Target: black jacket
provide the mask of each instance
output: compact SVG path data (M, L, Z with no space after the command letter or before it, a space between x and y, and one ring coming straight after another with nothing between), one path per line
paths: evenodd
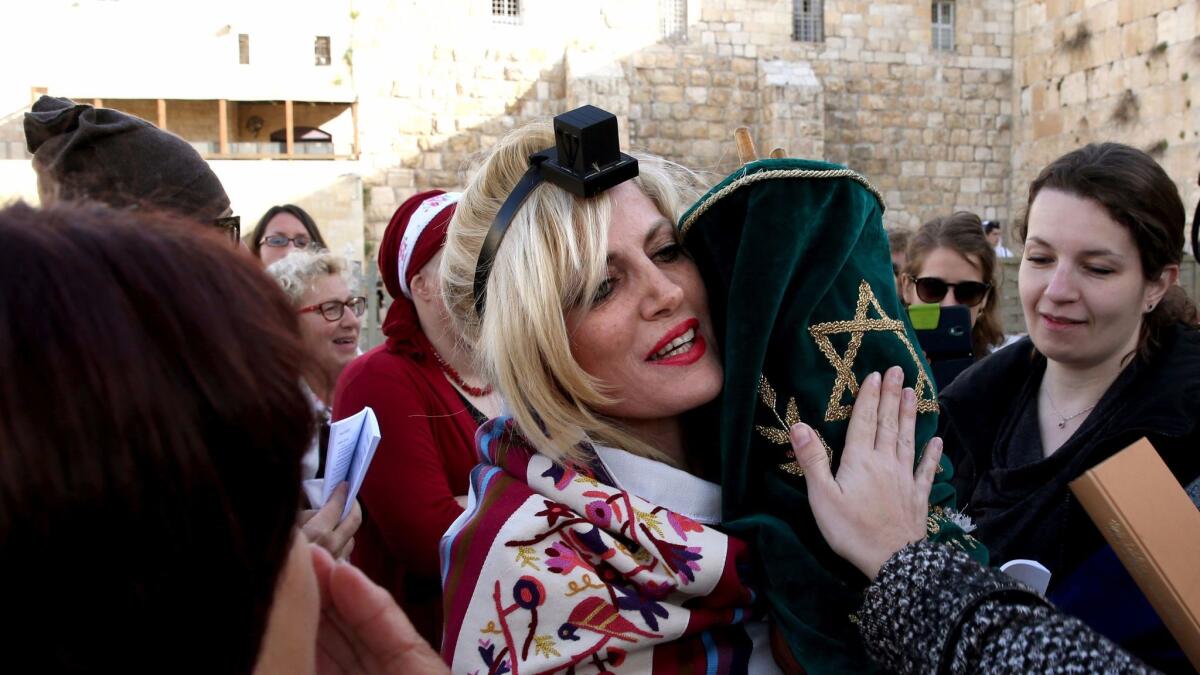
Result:
M1044 599L1003 573L982 567L954 548L925 540L902 548L883 565L876 580L868 587L858 617L865 646L872 657L891 672L906 674L950 673L956 675L1026 675L1030 673L1149 673L1154 672L1077 620L1054 610Z
M1027 338L995 353L963 373L939 396L942 409L940 434L955 471L952 481L964 510L979 526L973 534L989 548L993 565L1017 558L1037 559L1054 573L1046 596L1154 665L1171 671L1175 646L1067 486L1070 481L1145 435L1183 486L1197 480L1200 470L1200 332L1177 326L1167 331L1158 350L1146 361L1135 358L1112 385L1073 437L1048 458L1023 465L1012 457L1013 434L1026 407L1035 401L1046 363Z

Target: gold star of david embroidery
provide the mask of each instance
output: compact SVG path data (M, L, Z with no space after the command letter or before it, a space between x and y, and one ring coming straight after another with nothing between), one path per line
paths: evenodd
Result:
M853 366L863 339L864 334L871 332L892 333L906 347L916 368L917 376L914 391L917 397L917 412L937 412L938 408L932 385L906 332L904 324L886 314L866 280L861 280L855 314L852 320L833 321L810 326L809 331L820 349L836 371L836 375L825 416L825 421L837 421L849 419L853 405L841 403L847 392L853 397L857 395L859 383L853 371ZM830 335L849 333L851 337L844 354L838 355L830 340ZM868 309L873 309L878 318L868 318Z

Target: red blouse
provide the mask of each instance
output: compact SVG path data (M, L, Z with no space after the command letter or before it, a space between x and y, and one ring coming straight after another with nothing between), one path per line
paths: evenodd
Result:
M357 534L351 560L373 580L391 591L423 637L437 648L441 640L442 612L438 546L441 536L463 510L453 498L467 493L470 470L478 463L473 440L478 425L466 403L444 376L435 360L419 352L394 353L382 344L349 364L340 376L334 398L333 420L339 420L371 405L380 423L381 440L359 495L365 519Z

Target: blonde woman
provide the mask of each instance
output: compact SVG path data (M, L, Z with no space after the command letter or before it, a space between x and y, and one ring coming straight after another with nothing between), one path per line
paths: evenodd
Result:
M720 394L723 374L705 288L696 265L683 251L674 222L696 196L694 175L655 156L638 156L640 175L591 198L579 198L547 182L535 187L513 217L500 246L487 244L493 259L479 261L495 219L528 168L526 157L555 143L549 124L514 131L489 154L463 193L448 234L442 266L443 287L451 315L480 360L480 372L499 389L511 417L488 422L477 437L484 463L473 472L470 504L441 542L447 622L442 651L455 672L576 671L654 672L667 666L711 668L710 672L777 672L763 610L738 570L751 567L748 545L711 527L721 521L721 487L710 480L716 449L710 438L688 443L702 410ZM915 537L898 527L891 534L893 552ZM887 382L897 401L900 386L895 375ZM915 411L905 409L910 426Z

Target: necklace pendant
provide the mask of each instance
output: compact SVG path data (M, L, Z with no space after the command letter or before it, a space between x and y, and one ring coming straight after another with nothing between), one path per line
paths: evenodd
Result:
M1059 421L1057 425L1059 429L1064 429L1066 425L1067 421L1066 419Z

